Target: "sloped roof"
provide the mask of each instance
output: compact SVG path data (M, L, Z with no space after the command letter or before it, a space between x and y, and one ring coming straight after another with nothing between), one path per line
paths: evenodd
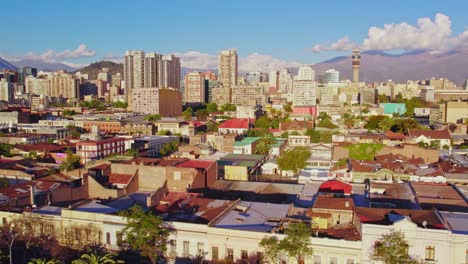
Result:
M335 193L337 192L341 192L345 194L350 194L352 191L352 187L351 185L338 180L330 180L325 182L320 185L319 190L321 192L331 192Z
M426 137L426 138L435 139L451 139L451 134L447 127L446 129L440 130L424 130L408 129L408 135L411 137L418 137L422 135Z
M235 119L230 119L222 123L218 128L223 128L230 129L228 128L235 129L233 128L244 129L248 129L249 127L250 122L249 119L243 119L233 118Z

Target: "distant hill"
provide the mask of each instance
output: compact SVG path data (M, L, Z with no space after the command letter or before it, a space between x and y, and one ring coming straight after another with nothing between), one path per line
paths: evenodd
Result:
M428 79L432 77L439 78L447 78L459 85L463 85L468 75L468 50L457 50L444 53L434 54L424 51L413 51L406 53L396 55L387 53L380 51L369 51L361 53L361 59L360 80L367 82L380 82L388 80L392 80L395 82L405 82L408 80L419 80ZM340 79L351 79L352 75L351 56L340 56L314 65L316 71L319 75L329 69L335 69L340 72Z
M16 66L12 64L0 57L0 70L8 69L9 70L17 70L17 67Z
M17 68L28 67L32 67L36 68L40 71L53 71L64 70L68 72L72 72L76 70L75 68L59 62L49 62L41 60L22 59L22 60L12 62Z
M107 61L103 60L103 61L96 62L89 65L81 69L77 70L81 73L87 74L90 76L88 76L90 80L96 80L97 78L97 74L102 71L102 68L107 68L109 69L109 73L113 75L119 73L123 74L123 64L116 63L111 61Z

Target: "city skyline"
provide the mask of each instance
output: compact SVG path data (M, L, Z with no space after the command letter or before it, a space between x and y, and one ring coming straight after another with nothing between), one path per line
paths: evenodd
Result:
M467 3L439 3L423 1L381 3L377 6L365 1L349 3L345 1L333 1L329 3L310 3L303 1L293 1L287 6L277 3L255 2L217 3L213 1L198 3L173 4L157 2L140 1L130 7L123 1L93 3L85 1L78 6L70 3L51 1L46 1L39 3L31 3L27 6L5 5L4 21L19 21L18 16L22 18L22 23L10 23L10 38L0 49L0 56L10 61L17 59L36 59L61 62L73 66L81 66L103 59L121 61L126 50L152 50L181 57L182 66L190 68L216 68L218 51L235 47L239 54L239 65L263 65L265 70L316 63L340 55L348 54L352 48L359 47L364 50L383 50L394 53L424 49L436 53L464 47L468 37L467 20L463 11ZM45 30L24 30L24 23L41 24ZM141 13L125 20L125 12ZM160 22L170 21L170 26ZM55 36L59 31L61 38Z

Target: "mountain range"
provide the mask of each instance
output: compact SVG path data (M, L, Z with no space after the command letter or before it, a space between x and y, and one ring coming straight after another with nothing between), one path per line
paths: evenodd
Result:
M468 77L468 49L463 50L456 50L437 54L425 51L415 51L399 54L392 54L380 51L370 51L362 52L361 57L360 80L367 82L379 82L389 80L400 83L409 80L419 80L428 79L432 77L439 78L447 78L459 85L463 85ZM38 68L40 70L65 70L71 72L79 71L83 73L89 73L91 80L102 67L108 67L112 74L123 71L122 64L106 61L95 62L83 68L77 69L61 63L55 62L46 62L38 60L22 60L10 62L0 58L0 69L9 69L13 70L19 67L30 66ZM352 75L351 56L340 56L313 65L318 75L329 69L334 69L340 72L340 79L351 79ZM197 69L182 67L182 76L191 71L216 71L216 69ZM297 67L289 68L293 73L297 72Z

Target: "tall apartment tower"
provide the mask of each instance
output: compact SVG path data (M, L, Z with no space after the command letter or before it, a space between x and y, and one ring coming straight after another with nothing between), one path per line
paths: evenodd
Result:
M206 83L208 82L205 80L205 76L203 73L199 72L190 72L192 73L188 73L185 77L185 102L188 103L201 103L205 102L207 86Z
M124 58L124 70L125 92L125 97L128 104L130 105L132 101L131 97L133 89L139 89L144 87L144 63L145 53L142 51L138 51L126 51Z
M176 90L180 90L181 70L180 58L173 55L165 55L160 58L158 73L159 71L158 82L158 87L172 88Z
M152 88L159 87L159 80L158 75L159 65L162 55L152 52L151 52L147 54L144 60L144 87L147 88Z
M228 98L226 98L229 102L231 101L232 91L233 86L237 85L238 81L238 55L235 49L229 50L224 50L219 54L218 59L218 81L220 81L222 85L226 90Z
M353 49L352 54L352 58L353 76L353 82L358 84L359 80L360 60L360 50L358 49Z
M311 66L307 65L303 66L301 66L298 70L297 80L302 81L315 81L315 71Z

